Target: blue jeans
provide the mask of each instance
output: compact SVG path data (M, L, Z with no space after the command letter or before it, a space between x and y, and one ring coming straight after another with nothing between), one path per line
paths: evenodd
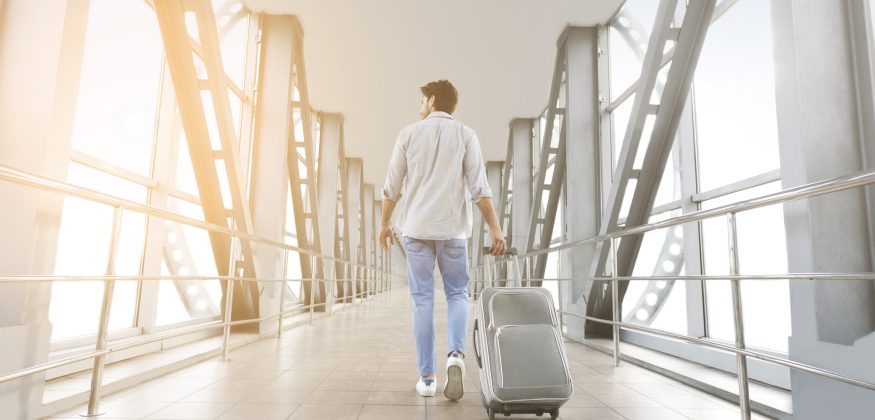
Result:
M467 288L470 280L468 270L466 241L462 239L438 240L422 240L404 236L403 243L406 251L409 287L413 303L413 326L420 372L421 377L435 373L436 357L433 317L434 299L434 268L437 261L443 282L448 308L447 318L448 322L448 352L457 351L464 353L469 312Z

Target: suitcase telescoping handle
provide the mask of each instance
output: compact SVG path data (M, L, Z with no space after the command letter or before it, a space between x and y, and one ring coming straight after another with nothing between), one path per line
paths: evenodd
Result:
M513 275L515 275L514 281L517 282L517 286L522 286L522 273L520 268L518 252L517 252L516 248L512 247L507 249L505 253L498 257L507 257L512 261L514 266ZM491 247L487 246L483 246L483 251L484 255L491 255Z
M479 319L475 319L474 327L473 332L473 341L475 353L475 357L478 365L478 368L482 368L482 362L478 344Z

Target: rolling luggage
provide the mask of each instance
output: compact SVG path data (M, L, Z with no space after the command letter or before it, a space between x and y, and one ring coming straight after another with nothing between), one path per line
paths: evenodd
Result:
M477 363L480 368L481 399L490 419L494 419L496 414L549 414L553 420L559 416L559 409L572 395L573 387L552 297L547 289L534 287L518 288L503 287L483 289L478 300L473 335L473 341Z

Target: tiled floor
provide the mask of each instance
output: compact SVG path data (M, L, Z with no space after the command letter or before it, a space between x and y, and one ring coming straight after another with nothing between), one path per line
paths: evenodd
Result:
M414 390L417 373L410 321L410 306L407 289L403 288L359 306L352 306L327 318L315 321L313 325L288 330L281 340L265 339L234 351L230 362L207 361L104 398L100 410L107 412L100 419L136 418L157 419L231 419L348 420L487 419L479 398L477 368L472 358L468 362L465 397L459 402L448 401L442 397L421 398ZM561 418L566 420L599 419L661 420L666 419L739 419L738 410L735 406L638 367L627 365L614 368L610 357L578 344L566 343L575 386L574 396L560 409ZM439 354L446 347L445 304L439 297L436 312ZM86 410L83 406L53 418L81 418L76 415ZM536 416L514 416L509 419L532 419Z

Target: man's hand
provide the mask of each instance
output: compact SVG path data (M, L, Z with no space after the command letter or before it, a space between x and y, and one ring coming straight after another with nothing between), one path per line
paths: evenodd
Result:
M379 236L379 240L381 248L385 251L389 253L389 248L393 245L395 240L392 231L390 227L386 225L381 226L381 230Z
M489 249L490 254L494 256L500 256L505 254L507 250L506 242L500 228L490 228L491 240L491 245Z

